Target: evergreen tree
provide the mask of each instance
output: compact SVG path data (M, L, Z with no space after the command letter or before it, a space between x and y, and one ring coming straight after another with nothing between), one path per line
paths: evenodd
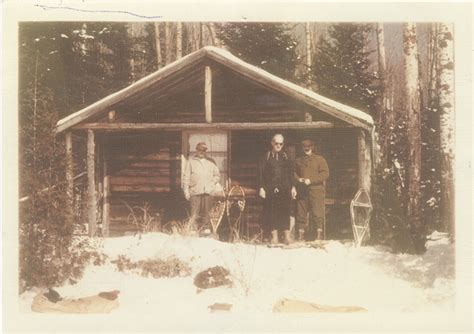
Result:
M314 58L313 67L316 81L319 93L340 102L365 111L374 116L378 91L376 75L370 71L370 64L369 56L374 50L368 50L367 36L373 28L368 24L340 23L331 25L328 29L327 37L321 37L318 43L316 54Z
M87 256L87 252L79 254L71 252L73 226L66 221L65 170L65 147L63 137L56 137L54 131L55 125L59 119L128 84L128 71L126 51L126 39L122 23L100 23L86 24L74 22L61 23L21 23L19 30L19 125L20 198L20 224L19 229L21 286L49 286L63 282L67 278L80 275L80 269Z
M295 75L295 69L298 58L296 51L297 42L290 33L289 29L285 24L275 23L226 23L215 27L218 39L233 53L240 58L247 62L262 68L273 74L288 80L296 80Z

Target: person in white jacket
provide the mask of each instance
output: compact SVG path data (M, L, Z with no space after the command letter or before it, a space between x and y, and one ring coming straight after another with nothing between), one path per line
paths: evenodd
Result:
M183 175L183 190L186 199L190 201L191 211L191 218L195 221L201 219L203 226L210 226L210 219L209 214L212 204L212 194L216 191L220 178L220 172L214 160L207 156L207 145L203 142L199 142L196 147L196 154L194 157L190 157L185 167Z

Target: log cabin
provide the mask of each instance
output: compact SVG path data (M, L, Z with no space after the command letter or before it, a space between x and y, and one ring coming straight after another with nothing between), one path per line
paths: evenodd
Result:
M315 93L247 63L223 49L208 46L186 56L126 87L57 122L56 133L65 137L67 160L68 195L71 217L77 222L84 222L90 235L117 236L136 231L138 227L131 219L134 208L164 223L186 218L188 210L181 187L181 172L188 156L194 153L195 143L205 141L221 172L221 185L240 185L245 191L247 204L243 214L245 237L251 239L261 231L261 202L258 197L256 186L257 162L269 148L273 134L282 133L285 137L285 150L292 159L300 153L299 142L306 137L318 142L318 150L327 160L331 174L326 186L326 216L327 236L331 238L345 238L351 235L349 203L360 187L370 191L374 141L374 121L368 114ZM87 171L87 182L78 182L75 176Z

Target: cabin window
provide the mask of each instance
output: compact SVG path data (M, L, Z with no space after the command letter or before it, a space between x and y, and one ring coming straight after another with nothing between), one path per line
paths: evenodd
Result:
M195 155L196 153L196 145L200 142L206 142L208 149L208 156L212 158L216 163L219 169L221 176L220 184L224 187L229 177L229 167L228 165L229 161L228 157L229 151L228 147L229 137L228 132L221 132L183 132L183 163L186 163L187 159ZM184 164L182 167L182 171L184 171Z

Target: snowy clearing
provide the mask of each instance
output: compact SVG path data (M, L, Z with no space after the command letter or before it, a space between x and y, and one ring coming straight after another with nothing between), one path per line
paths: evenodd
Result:
M98 248L109 257L106 264L101 266L90 265L86 270L83 278L76 284L55 288L64 298L76 298L94 295L101 291L120 290L119 301L121 306L109 316L153 313L166 314L178 311L182 314L210 314L208 306L215 303L233 304L231 312L240 314L271 313L273 306L279 299L287 298L327 305L351 305L364 307L370 312L412 312L451 311L454 305L455 284L454 275L454 246L446 239L428 242L428 251L422 256L389 253L381 248L367 247L355 248L350 244L343 244L337 241L329 241L324 249L304 248L291 249L271 248L262 245L232 244L204 238L173 236L160 233L153 233L140 236L130 236L97 240ZM192 267L192 276L172 278L148 278L129 272L119 272L115 264L110 262L120 255L126 255L133 261L148 259L165 259L174 255ZM234 284L233 288L221 287L204 290L198 293L193 281L196 273L216 265L220 265L230 270ZM29 313L32 300L37 291L33 290L21 294L21 310Z

